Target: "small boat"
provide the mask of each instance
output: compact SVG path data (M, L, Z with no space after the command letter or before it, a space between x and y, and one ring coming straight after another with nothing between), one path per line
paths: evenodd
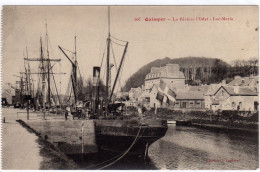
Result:
M176 124L176 121L174 120L167 120L167 124Z

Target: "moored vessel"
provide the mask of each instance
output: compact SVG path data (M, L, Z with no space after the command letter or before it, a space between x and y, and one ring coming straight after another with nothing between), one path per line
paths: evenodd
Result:
M133 116L129 117L126 112L122 111L127 109L123 103L119 104L115 104L112 99L115 88L119 78L127 50L128 45L128 41L123 41L114 37L110 33L110 27L108 31L106 59L106 91L104 101L100 100L99 95L100 73L100 69L102 65L99 67L94 67L93 76L94 93L93 96L93 106L94 108L92 113L95 114L95 131L96 143L100 151L103 150L117 153L120 155L130 154L146 156L147 155L149 146L156 141L164 136L168 128L166 120L149 118L142 117L142 113L135 111ZM120 64L117 70L115 78L112 89L110 91L111 74L110 53L110 49L112 45L113 40L110 39L112 38L122 42L120 45L124 45L124 49ZM108 10L108 22L110 21L110 13ZM108 27L110 24L108 23Z

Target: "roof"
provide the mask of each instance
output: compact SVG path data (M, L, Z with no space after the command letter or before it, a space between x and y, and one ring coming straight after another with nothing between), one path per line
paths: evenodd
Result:
M181 79L185 79L183 72L182 73L179 69L179 65L177 64L166 64L166 66L162 67L153 67L151 68L151 72L147 74L145 79L148 80L146 79L163 78L172 78Z
M217 93L221 87L222 87L232 96L256 96L258 95L256 91L255 89L255 91L251 88L249 87L233 86L221 86L216 92ZM236 88L234 87L238 87ZM235 90L237 89L237 91Z
M199 91L176 91L176 96L177 94L176 99L179 100L184 100L182 99L189 100L202 100L204 99L203 92Z
M208 85L204 85L200 86L189 86L188 89L190 91L203 91L201 92L206 93L208 90L210 86Z
M135 88L131 88L129 92L129 93L133 93L139 91L141 91L141 88L139 87Z
M150 97L150 94L149 93L145 91L146 92L142 92L142 93L139 97L139 98L143 98Z
M206 92L205 91L205 95L213 95L218 91L221 86L221 84L213 84L209 85L209 86Z
M229 83L228 85L231 86L256 86L257 83L258 85L258 80L259 80L258 76L254 76L246 77L235 76L234 80Z
M138 91L134 93L134 98L138 98L144 93L142 91Z

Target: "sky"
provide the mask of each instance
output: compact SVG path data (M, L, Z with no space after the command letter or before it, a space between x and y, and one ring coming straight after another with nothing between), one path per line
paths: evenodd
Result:
M166 57L175 58L192 56L203 57L218 58L228 62L238 59L243 59L258 58L258 41L258 6L110 6L110 31L112 36L129 42L121 78L121 86L134 73L144 65L152 61ZM62 47L70 50L74 50L74 36L77 35L77 54L80 71L83 78L89 78L92 74L93 66L99 66L104 52L106 48L106 40L108 36L108 6L3 6L2 15L2 83L14 83L18 78L12 75L17 75L24 70L23 64L27 46L29 58L40 58L40 37L43 37L43 42L45 42L46 24L50 42L49 48L51 58L58 58L62 59L61 63L55 64L54 68L56 72L66 72L66 75L57 75L57 82L62 84L58 87L63 94L66 90L68 83L71 66L69 62L58 48L58 44ZM113 44L113 48L118 66L124 47ZM31 62L30 64L33 71L37 72L37 62ZM223 17L231 19L229 20L216 20ZM112 70L113 77L115 75L115 66ZM160 18L160 21L151 21L151 20ZM110 61L114 62L112 56ZM70 57L71 53L67 52Z

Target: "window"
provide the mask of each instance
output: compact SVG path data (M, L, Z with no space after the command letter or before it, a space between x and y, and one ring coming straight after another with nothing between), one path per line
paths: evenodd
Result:
M242 109L242 102L239 102L239 109Z
M224 96L224 90L222 90L221 95L222 96Z
M236 103L234 102L232 102L232 108L235 108L236 107Z

